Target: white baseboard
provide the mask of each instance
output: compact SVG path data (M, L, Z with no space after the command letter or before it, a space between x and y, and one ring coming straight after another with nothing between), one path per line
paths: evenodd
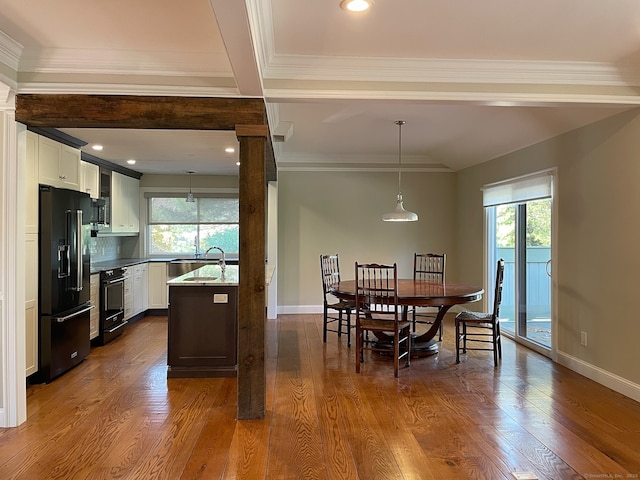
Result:
M598 367L594 366L568 354L558 351L557 356L558 363L590 379L611 389L636 401L640 402L640 385L634 383L630 381Z
M323 305L298 305L296 306L278 306L278 314L323 314Z

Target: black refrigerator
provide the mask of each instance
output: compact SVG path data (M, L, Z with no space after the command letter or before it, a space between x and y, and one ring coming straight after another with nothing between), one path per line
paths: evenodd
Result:
M32 379L36 382L48 382L64 373L85 359L90 351L89 331L90 327L90 294L90 232L91 208L90 197L86 193L40 185L39 192L39 369Z

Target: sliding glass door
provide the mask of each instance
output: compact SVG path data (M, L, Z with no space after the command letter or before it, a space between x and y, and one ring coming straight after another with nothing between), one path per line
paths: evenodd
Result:
M503 333L548 355L552 346L552 283L551 279L552 249L552 218L553 206L549 178L540 177L544 188L540 191L531 191L515 195L509 194L490 205L485 205L487 222L487 268L490 278L489 282L493 282L496 261L500 258L505 259L505 272L500 316L501 328ZM485 199L485 204L490 202Z

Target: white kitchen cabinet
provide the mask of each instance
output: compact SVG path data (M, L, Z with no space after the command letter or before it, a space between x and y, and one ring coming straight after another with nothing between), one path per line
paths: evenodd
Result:
M111 179L111 231L115 233L139 233L139 180L116 172L112 172Z
M99 188L100 182L99 166L91 163L90 162L80 161L81 169L81 191L89 194L91 198L99 198L100 194Z
M25 324L26 352L25 374L28 376L38 371L38 267L38 233L32 233L25 236L26 287L25 290Z
M40 183L57 187L80 191L81 172L80 167L80 150L68 146L42 136L38 136L38 173Z
M134 266L131 270L133 270L133 315L137 315L145 311L148 307L148 267L146 263L142 263Z
M168 264L165 262L150 262L148 265L148 309L166 309L168 306L168 288L166 284L167 280L167 268Z
M96 338L99 333L99 298L100 276L99 274L92 274L90 277L90 300L91 304L94 308L91 310L90 319L90 340Z
M127 320L133 317L133 269L129 267L127 271L126 277L124 281L124 320Z

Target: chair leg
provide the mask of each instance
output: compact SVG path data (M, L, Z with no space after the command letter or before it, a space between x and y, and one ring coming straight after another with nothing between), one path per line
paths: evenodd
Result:
M326 306L325 305L323 312L323 342L326 343L327 339L327 321L328 311Z
M350 322L351 311L349 308L347 311L346 323L347 331L347 346L350 347L351 345L351 320Z
M343 317L343 311L341 310L339 310L338 317L338 327L337 329L338 337L341 337L342 333Z
M399 353L400 355L399 340L400 333L401 332L397 331L394 334L394 377L398 378L399 374Z
M456 363L460 363L460 324L457 320L455 323L455 332L456 352Z
M494 325L492 332L493 348L494 366L496 366L497 368L498 362L498 354L497 337L497 333Z
M363 338L363 334L362 331L360 331L356 330L356 349L355 353L356 359L356 373L360 373L360 369L361 361L363 360L362 355Z

